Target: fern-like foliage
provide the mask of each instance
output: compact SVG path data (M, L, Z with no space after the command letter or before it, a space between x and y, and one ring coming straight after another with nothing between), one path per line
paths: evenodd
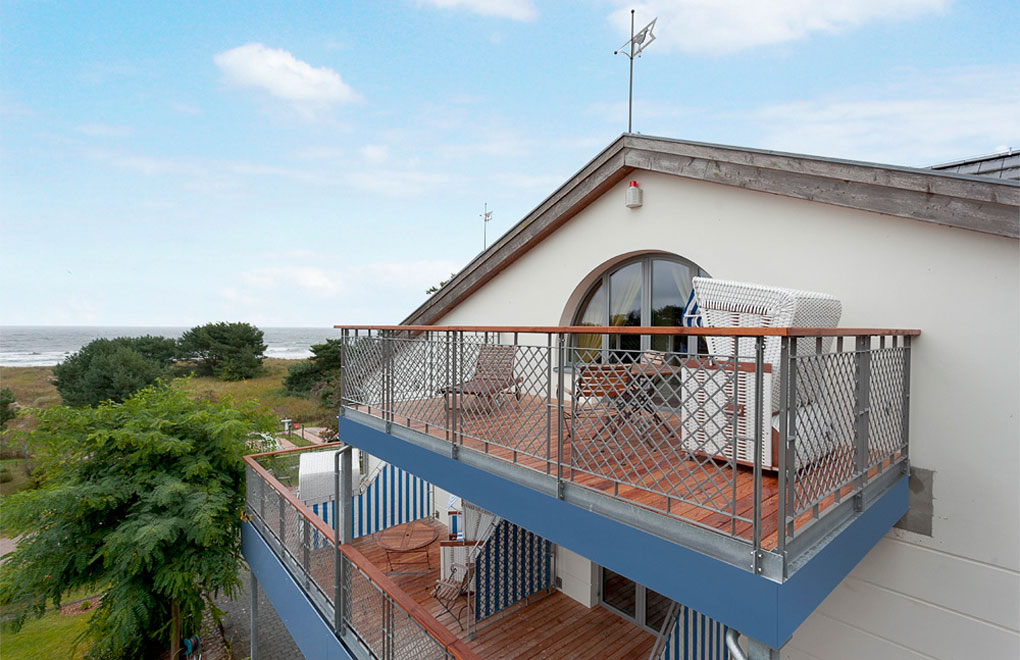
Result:
M183 634L196 634L203 610L219 592L234 593L239 586L237 575L241 560L239 523L244 501L243 454L260 449L250 439L275 427L275 418L252 403L236 403L226 398L216 402L193 399L179 389L161 383L146 388L121 403L104 403L95 408L58 407L35 413L40 423L32 433L43 481L40 488L12 496L4 504L5 523L22 538L15 552L6 558L0 580L0 605L14 617L9 624L19 628L27 616L42 613L48 603L58 604L65 593L81 587L107 588L83 638L92 658L152 658L169 645L172 602L180 605Z

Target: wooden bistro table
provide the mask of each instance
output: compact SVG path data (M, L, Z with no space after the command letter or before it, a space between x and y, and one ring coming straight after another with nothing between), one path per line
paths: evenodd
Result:
M386 554L388 573L394 573L394 567L401 567L405 565L426 563L427 571L415 571L411 573L427 573L431 568L429 553L429 547L438 537L438 529L425 519L421 519L413 522L391 527L380 532L377 541L378 545L385 550ZM419 557L413 556L423 552L425 556L424 561Z

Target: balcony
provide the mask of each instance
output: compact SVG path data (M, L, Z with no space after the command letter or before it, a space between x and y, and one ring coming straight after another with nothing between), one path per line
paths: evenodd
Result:
M647 656L657 637L603 608L586 608L548 585L521 599L505 598L508 602L492 610L482 625L470 615L455 620L430 593L439 575L442 545L452 545L446 527L428 517L418 520L437 531L436 538L428 547L428 566L399 564L394 571L379 540L379 533L366 534L348 543L336 544L337 530L323 521L325 510L314 511L303 501L298 487L299 455L338 449L338 445L247 456L245 554L263 585L281 579L312 608L307 612L288 607L286 598L271 598L306 657L347 657L365 659L426 658L472 660L489 657L529 658L544 654L550 657L598 657L610 660ZM275 575L268 575L265 562L259 560L258 544L264 544L275 562ZM342 641L343 653L324 651L323 639ZM390 511L403 507L409 499L403 498ZM410 522L383 528L392 531ZM488 579L500 582L499 577L486 574ZM314 633L315 624L326 635Z
M918 330L775 328L339 326L344 338L340 438L482 505L561 544L749 633L777 647L905 511L908 451L910 341ZM627 555L678 568L673 577L627 564ZM738 588L746 602L740 605L714 594ZM777 618L761 625L761 605Z

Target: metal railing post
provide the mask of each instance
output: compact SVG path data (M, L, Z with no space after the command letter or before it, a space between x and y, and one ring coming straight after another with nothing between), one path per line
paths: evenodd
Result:
M780 390L779 436L778 451L777 498L777 552L784 557L784 578L785 576L786 514L787 507L786 492L787 485L786 474L789 448L788 435L788 416L790 412L790 406L788 389L790 368L790 343L788 337L781 337L781 342L779 373L774 375L773 382L779 386Z
M552 334L547 332L547 368L546 391L546 406L547 410L546 423L546 472L548 475L551 471L551 445L552 415L555 413L559 419L558 410L554 411L551 403L553 399L552 393L553 389L553 375L554 371L553 362L553 357ZM563 402L557 400L557 406Z
M558 339L558 356L557 360L558 366L557 389L557 427L558 431L557 468L557 496L562 499L563 495L563 454L564 416L565 412L563 403L564 397L564 379L566 348L565 334L559 332Z
M903 372L902 416L901 419L901 451L905 459L909 459L909 424L910 400L911 352L911 338L908 334L902 337L904 351ZM908 462L904 460L904 470L908 469Z
M310 549L311 543L310 536L312 527L311 522L299 516L298 521L302 528L302 565L306 590L310 589L311 580L310 555Z
M870 409L871 352L870 348L871 338L867 336L857 336L855 346L856 379L855 398L854 468L856 474L854 488L854 509L858 512L863 511L863 491L867 476L869 457Z
M764 336L756 336L755 341L755 374L754 429L754 454L753 483L754 492L753 497L753 529L752 533L753 553L753 569L755 573L761 573L763 569L762 564L763 555L761 551L762 507L762 481L763 441L762 436L764 428L762 419L763 415L763 394Z
M347 355L346 355L348 339L348 330L344 328L341 332L340 363L340 380L338 388L339 394L339 407L338 416L344 416L344 412L347 375Z
M798 344L798 338L792 337L789 341L788 372L783 374L788 382L782 386L787 394L787 403L789 412L787 416L788 434L785 450L786 456L786 469L785 476L787 521L782 521L787 525L786 536L788 541L794 534L794 524L796 516L796 474L797 440L797 380L798 360L797 356Z
M285 506L285 499L277 493L279 504L279 537L282 548L286 549L287 545L286 542L285 527L286 523Z

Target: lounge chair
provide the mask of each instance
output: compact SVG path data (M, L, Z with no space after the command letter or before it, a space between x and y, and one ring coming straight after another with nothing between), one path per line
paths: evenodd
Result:
M479 349L473 376L460 383L441 388L437 394L454 394L462 396L467 395L482 398L490 402L495 395L512 392L518 402L521 398L521 378L514 375L514 363L516 346L482 344Z
M447 578L437 580L431 594L440 604L446 612L453 616L461 630L465 629L460 620L461 614L470 607L470 597L472 592L474 573L474 563L470 562L466 564L454 564L451 569L451 575Z

